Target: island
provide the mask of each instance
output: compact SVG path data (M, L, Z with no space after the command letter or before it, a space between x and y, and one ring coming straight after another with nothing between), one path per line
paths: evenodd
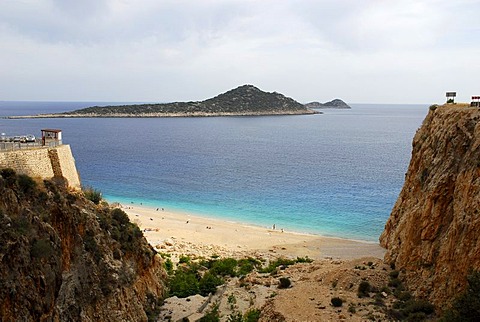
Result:
M51 114L41 114L33 116L12 116L7 118L77 118L100 117L197 117L220 116L254 116L277 115L293 115L316 114L320 113L309 108L293 99L276 92L265 92L252 85L243 85L214 97L203 101L140 104L109 106L95 106L67 112Z
M351 109L351 107L342 100L340 99L335 99L333 100L325 103L315 102L311 102L303 105L306 106L304 107L311 109L329 108L342 109Z

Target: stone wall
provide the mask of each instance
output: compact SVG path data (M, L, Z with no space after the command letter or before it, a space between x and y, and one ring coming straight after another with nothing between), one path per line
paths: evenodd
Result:
M69 145L63 145L51 148L35 148L22 150L4 151L0 151L0 168L11 168L19 173L26 174L32 177L38 177L44 179L49 179L55 177L64 177L67 181L69 186L73 188L79 189L81 185L79 176L76 168L74 159Z

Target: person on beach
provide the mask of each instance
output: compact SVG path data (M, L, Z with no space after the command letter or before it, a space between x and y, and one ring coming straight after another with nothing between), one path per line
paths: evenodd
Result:
M273 225L273 230L275 230L276 229L276 225L274 223Z

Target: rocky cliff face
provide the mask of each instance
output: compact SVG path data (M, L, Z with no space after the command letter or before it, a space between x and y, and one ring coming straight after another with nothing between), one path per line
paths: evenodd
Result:
M0 173L0 314L2 321L144 321L154 314L165 290L164 282L166 277L161 260L144 238L137 226L129 222L127 215L121 210L96 205L86 200L80 192L67 190L49 181L35 183L31 178L3 169Z
M475 108L441 106L437 108L431 108L423 124L414 137L412 157L402 190L380 238L381 245L387 249L385 261L395 264L396 268L405 272L404 276L410 289L420 296L427 297L430 301L438 306L449 303L466 285L466 277L471 269L480 269L480 109Z

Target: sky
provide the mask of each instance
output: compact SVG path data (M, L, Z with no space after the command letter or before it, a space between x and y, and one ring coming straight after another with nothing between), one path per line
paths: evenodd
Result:
M368 103L427 104L445 102L445 91L457 91L457 101L469 102L472 95L480 95L480 0L200 0L0 0L0 100L149 102L195 101L209 98L244 84L252 84L265 91L281 93L302 103L340 98L349 103Z

